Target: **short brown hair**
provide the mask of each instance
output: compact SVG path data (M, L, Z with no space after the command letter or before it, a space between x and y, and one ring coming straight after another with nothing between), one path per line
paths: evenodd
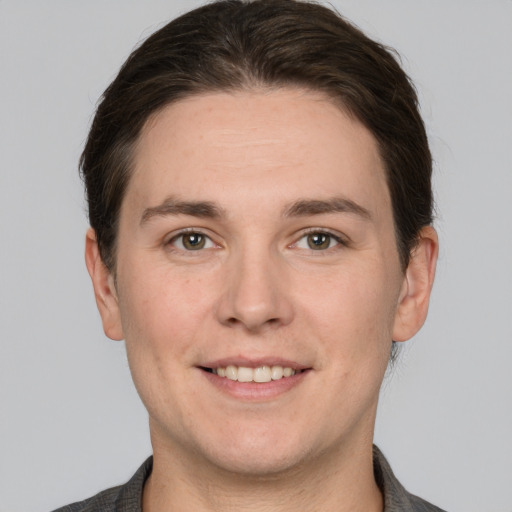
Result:
M406 267L420 229L432 222L433 200L431 186L432 161L424 125L418 110L417 96L413 85L390 50L369 38L334 11L315 3L292 0L227 0L214 2L189 12L172 21L152 35L131 54L101 98L80 162L80 170L86 186L90 224L95 230L102 259L111 271L115 271L117 226L121 205L130 176L135 144L145 123L151 115L170 103L194 94L265 87L297 86L324 93L367 127L377 140L386 172L392 204L398 250L402 266Z

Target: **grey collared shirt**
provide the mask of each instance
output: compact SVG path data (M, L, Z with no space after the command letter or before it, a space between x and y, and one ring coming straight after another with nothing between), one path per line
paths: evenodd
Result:
M104 491L84 501L65 506L53 512L142 512L142 495L145 482L151 472L153 460L150 456L127 483ZM373 452L374 472L376 481L384 495L384 512L444 512L443 510L407 492L394 475L387 461L378 448L374 446Z

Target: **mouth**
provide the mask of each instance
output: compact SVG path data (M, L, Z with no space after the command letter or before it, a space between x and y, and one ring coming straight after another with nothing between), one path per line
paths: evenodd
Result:
M255 367L229 365L210 368L208 367L200 367L204 371L229 380L246 383L267 383L282 380L307 371L307 369L297 369L289 366L273 365L263 365Z

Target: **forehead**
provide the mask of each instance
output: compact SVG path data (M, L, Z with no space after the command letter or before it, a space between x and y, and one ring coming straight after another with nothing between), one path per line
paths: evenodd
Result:
M322 94L294 89L281 89L270 91L252 91L198 95L171 104L152 117L144 127L136 148L134 174L131 179L127 196L131 194L140 202L157 204L170 194L200 200L218 200L213 195L222 193L224 202L237 199L239 209L243 204L252 205L260 199L268 200L269 196L291 201L304 196L319 197L337 195L352 195L351 199L375 205L390 206L383 166L375 139L365 127Z

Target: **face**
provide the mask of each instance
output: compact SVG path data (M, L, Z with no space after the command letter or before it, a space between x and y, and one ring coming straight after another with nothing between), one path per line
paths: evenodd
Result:
M144 128L136 151L134 171L122 205L118 237L116 281L99 262L92 232L88 239L87 258L106 332L112 338L125 338L131 371L137 388L149 412L154 450L177 452L195 463L243 473L262 474L283 471L303 463L346 452L346 448L371 444L379 390L388 361L392 339L403 340L415 333L425 318L436 246L432 235L419 248L407 272L401 271L395 238L390 198L375 139L363 126L321 95L292 89L280 91L201 95L172 104L153 117Z

